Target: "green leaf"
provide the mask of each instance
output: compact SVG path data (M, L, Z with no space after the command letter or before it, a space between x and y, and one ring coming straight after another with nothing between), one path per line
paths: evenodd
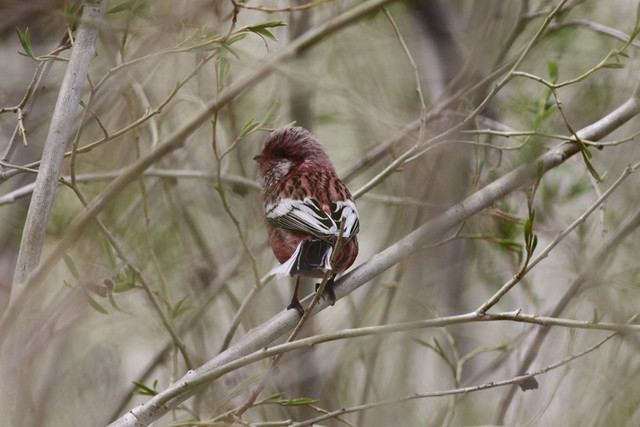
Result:
M544 161L541 160L537 163L536 168L536 177L537 181L540 181L542 178L544 174Z
M257 28L253 29L248 29L251 31L257 34L259 34L268 38L272 40L277 42L278 41L276 37L268 30L264 28Z
M556 62L554 61L549 61L547 65L548 65L548 69L550 80L550 82L554 84L557 82L558 78L558 66Z
M500 246L504 246L506 248L510 250L519 249L523 247L523 244L517 241L513 240L504 239L500 239L496 241Z
M230 53L235 57L238 59L240 59L239 55L227 44L221 44L221 47L226 50Z
M280 393L276 393L266 398L266 400L275 400L281 398L283 395L284 397L284 392L278 392Z
M230 45L234 43L247 37L247 33L240 33L232 35L225 41L225 44Z
M526 245L528 246L530 241L531 227L531 219L529 218L527 218L524 228L524 240Z
M270 28L284 26L288 25L282 20L271 20L273 21L269 21L252 25L252 26L248 27L249 30L254 31L257 29Z
M222 47L223 47L221 43L217 42L212 42L210 43L202 44L197 47L193 48L194 53L195 52L206 52L218 49Z
M532 253L534 252L538 242L538 238L536 234L534 234L533 237L532 242L530 247L529 252Z
M108 292L108 299L112 307L118 311L123 312L121 313L126 313L125 311L120 308L116 302L112 292Z
M540 104L540 108L539 111L544 111L547 109L547 105L551 97L552 91L550 87L546 86L544 90L542 100Z
M114 269L117 267L117 262L115 254L113 250L113 248L106 238L101 233L100 238L100 240L103 252L107 255L111 268Z
M622 63L616 62L608 62L610 63L605 63L601 65L601 68L609 68L618 69L623 68L627 65Z
M231 65L230 62L225 60L223 66L222 65L221 80L223 82L225 82L228 78L230 74L230 69Z
M602 182L602 178L598 173L590 162L586 161L585 163L589 171L593 177L597 182Z
M423 340L417 338L413 338L413 340L423 346L433 350L437 352L437 351L433 345Z
M188 295L186 295L176 303L172 309L172 317L175 319L179 317L182 314L194 308L194 307L189 305L183 306L184 301L188 298Z
M105 309L90 296L88 292L84 291L84 295L87 300L92 307L97 311L103 314L108 314L108 311Z
M310 398L299 398L297 399L289 399L285 404L285 406L305 406L319 402L319 400L317 400Z
M446 355L445 354L445 353L439 342L436 337L433 337L433 340L437 349L438 353L442 356Z
M25 52L17 52L20 54L28 57L35 58L31 46L30 33L28 26L23 35L19 28L16 28L20 42Z
M237 139L239 139L238 140L243 138L258 126L261 123L255 122L255 118L251 117L245 124L242 129Z
M74 278L78 281L80 281L80 276L73 260L65 253L64 255L63 253L63 259L67 267L70 271Z
M140 382L134 381L132 381L135 386L139 389L133 392L133 394L154 396L158 394L155 388L157 385L157 379L154 383L153 389Z
M135 282L129 280L125 280L116 284L116 285L113 290L113 293L122 293L130 290L134 288L135 288Z
M541 120L544 120L553 115L557 109L557 105L555 104L553 104L544 111L542 115Z

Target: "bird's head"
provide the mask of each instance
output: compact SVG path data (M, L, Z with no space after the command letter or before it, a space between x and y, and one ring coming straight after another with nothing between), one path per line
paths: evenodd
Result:
M293 168L305 163L310 169L316 167L333 167L322 145L309 131L298 127L285 127L272 132L265 142L263 150L253 158L259 163L259 175L264 185L269 186L274 185L290 172Z

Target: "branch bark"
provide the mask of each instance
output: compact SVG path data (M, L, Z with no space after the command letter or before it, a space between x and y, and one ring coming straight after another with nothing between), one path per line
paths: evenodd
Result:
M85 2L81 21L73 50L54 110L42 157L41 165L37 177L23 232L11 293L10 302L11 305L24 289L26 279L39 263L50 213L58 183L61 166L69 136L75 122L75 113L86 81L90 62L95 56L95 44L99 30L97 24L103 16L108 2L103 0Z
M20 310L12 309L25 291L28 277L39 263L51 209L53 203L65 149L75 121L75 114L87 76L90 62L95 56L95 44L99 30L97 24L105 14L108 0L86 1L72 54L59 93L42 155L42 162L36 181L24 228L9 301L9 307L5 312L13 312L13 322L20 325L10 339L5 341L0 349L1 360L7 361L1 365L0 373L3 383L2 392L0 396L0 413L5 421L4 425L14 425L19 422L16 418L21 412L17 408L21 391L21 374L28 338L31 304L20 304Z

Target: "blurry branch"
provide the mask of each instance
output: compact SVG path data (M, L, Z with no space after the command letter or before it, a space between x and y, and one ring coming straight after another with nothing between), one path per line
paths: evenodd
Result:
M308 9L312 8L332 0L321 0L311 1L306 4L298 6L291 6L280 8L271 8L263 6L253 6L245 4L241 1L235 0L231 0L235 7L240 8L251 10L256 10L267 13L290 12Z
M516 189L535 180L538 176L559 165L582 149L578 142L565 142L528 164L524 164L491 183L452 207L441 215L429 221L392 246L373 256L370 260L348 273L337 283L336 294L342 296L350 293L354 290L405 258L440 238L449 230L501 199ZM598 140L622 125L640 112L640 90L636 89L629 100L608 115L578 132L580 138Z
M102 0L93 3L89 2L85 5L74 47L53 114L49 131L42 156L42 164L35 183L34 192L29 208L21 242L10 300L10 305L24 290L27 277L36 267L39 261L50 212L58 183L58 179L65 148L75 119L75 113L86 79L90 62L95 56L95 44L99 30L97 24L101 19L106 9L107 0Z
M534 18L527 16L527 10L529 6L529 0L521 0L521 9L515 24L512 30L506 38L504 43L501 47L493 63L495 68L504 61L504 59L516 40L524 30L529 22Z
M238 344L196 369L187 373L184 377L156 395L147 402L132 409L121 418L110 425L114 427L128 425L145 426L166 413L197 392L204 386L228 373L266 358L275 356L301 348L307 348L321 343L352 338L413 330L474 322L499 321L513 321L541 325L583 329L604 330L618 332L629 332L640 333L640 325L629 324L596 323L585 321L541 317L534 314L524 314L517 310L513 312L479 315L474 312L465 314L417 321L340 330L332 333L317 335L267 348L260 335L269 323L287 324L292 328L300 322L298 312L285 311L278 314L269 322L251 332ZM560 365L554 364L542 371L520 376L503 385L519 383L528 378L543 373ZM254 350L244 355L237 354L239 346L248 344L250 341ZM587 353L582 353L562 361L566 363ZM330 302L321 302L318 306L327 306ZM231 358L231 353L235 353L236 358ZM305 301L316 296L308 296ZM596 349L597 345L590 349Z
M184 344L167 313L170 309L165 311L158 300L150 284L140 269L135 264L131 258L123 251L122 246L111 232L97 216L94 220L102 233L108 240L117 255L131 270L139 281L160 318L163 325L171 337L174 344L180 351L184 358L186 365L190 368L194 366ZM76 186L70 185L70 186L82 204L86 206L88 203L84 196Z
M311 316L315 307L322 297L329 280L334 274L332 270L326 271L322 280L317 288L310 304L305 308L303 313L293 330L285 342L290 343L296 339L303 327ZM273 357L264 373L260 382L254 389L245 403L240 407L231 412L234 418L239 418L250 408L254 405L255 401L260 393L262 392L281 359L284 353L279 353ZM340 225L339 234L331 256L330 265L334 265L336 259L342 248L342 241L345 222L343 219Z
M615 255L615 248L640 226L640 203L635 209L623 222L616 230L589 258L584 261L582 269L565 292L561 298L550 312L550 316L557 317L564 311L576 294L578 292L588 286L592 286L598 283L598 272L605 262L613 255ZM534 340L525 358L521 363L518 372L525 372L538 355L538 351L550 331L547 327L538 331ZM503 399L497 412L495 417L498 424L502 423L517 388L513 387L508 392Z
M370 280L444 234L449 230L497 201L521 186L533 181L543 173L561 164L567 159L580 151L580 145L576 142L565 142L529 164L523 165L493 182L454 206L441 215L429 221L393 245L375 255L371 259L350 272L337 281L334 288L337 299L347 295ZM146 403L135 408L113 425L133 425L138 422L144 425L160 416L166 411L174 407L195 393L195 387L217 378L219 366L247 355L264 347L294 328L298 320L297 313L285 312L279 314L256 329L250 332L239 342ZM631 98L610 114L578 132L580 137L593 140L598 140L619 127L640 112L640 90L635 90ZM481 316L474 312L467 317L486 320L492 319L492 315L488 313ZM531 316L530 322L544 324L555 321ZM318 304L313 314L327 307L329 303L325 301ZM512 320L525 319L518 313L512 313ZM603 328L604 324L586 326L593 329Z
M549 26L549 31L551 31L574 26L582 26L593 30L598 33L603 34L624 42L628 42L630 39L630 35L616 29L612 28L587 20L575 19L577 20L573 20L556 23ZM640 48L640 43L632 41L630 45L636 48Z
M47 226L56 191L65 148L75 121L75 113L84 85L91 60L95 57L95 44L98 33L98 24L106 11L107 0L102 0L95 2L86 2L79 26L75 44L57 99L42 155L42 165L37 176L23 231L8 306L4 314L11 312L12 321L19 325L8 341L0 340L0 360L9 361L0 366L0 376L3 382L3 389L0 393L0 424L15 425L18 413L17 406L25 403L18 399L24 386L21 380L23 361L34 309L33 303L37 295L30 294L31 299L24 303L29 275L37 268L44 243Z
M254 299L268 283L272 280L274 276L268 273L266 276L262 277L256 285L252 287L243 300L240 306L234 315L233 319L220 347L219 352L225 351L229 346L246 310L249 308Z
M217 178L218 184L215 188L219 195L224 209L227 214L233 223L244 250L250 261L254 279L255 285L249 295L255 295L263 288L267 281L260 279L258 270L257 261L247 242L243 231L239 221L232 211L227 199L225 189L221 182L222 164L223 157L226 152L220 155L218 145L217 132L216 132L218 116L217 111L212 122L212 147L216 161ZM228 347L235 332L241 321L244 311L251 301L249 298L245 298L235 315L230 328L225 337L220 351L224 351ZM218 87L221 88L221 81L219 80Z
M563 82L555 84L533 75L515 70L535 43L551 25L549 15L532 40L518 58L499 66L498 65L502 60L496 62L495 70L471 87L462 89L441 102L427 117L428 121L434 120L445 112L448 107L457 100L483 88L507 69L511 70L492 90L479 107L468 116L462 119L460 125L424 143L425 146L443 139L454 131L494 134L508 137L529 134L525 132L517 132L511 133L507 131L501 132L492 130L478 131L464 130L464 126L473 120L477 119L484 109L503 86L514 77L518 76L530 78L550 88L555 89L582 81L594 72L610 65L608 61L622 52L633 42L629 37L620 39L626 43L622 48L613 50L597 65L579 77ZM391 148L407 136L420 128L420 121L416 120L407 125L395 135L386 141L380 143L365 153L353 164L340 175L346 181L359 173L366 167L378 161L388 154ZM425 150L415 153L418 147L414 146L405 153L401 159L397 159L369 183L354 194L355 198L374 186L399 167L408 159L424 154ZM628 141L629 139L607 143L596 143L587 139L581 139L585 145L592 145L598 148L608 145L617 145ZM542 13L532 15L521 15L524 22L541 15ZM547 136L556 139L572 139L569 137ZM511 45L507 45L504 51L505 56ZM639 26L637 21L633 31L635 32ZM574 7L578 3L573 3L566 8ZM555 8L555 15L562 4ZM531 135L542 135L536 132ZM544 11L548 14L553 11ZM636 138L634 134L630 139ZM527 2L522 2L524 7Z
M142 272L126 259L121 257L137 275L148 297L173 341L175 349L179 350L183 356L187 368L192 369L194 365L186 349L184 342L176 331L172 309L172 304L164 273L156 255L149 212L148 193L143 174L138 179L141 194L144 220L145 233L147 241L147 250L158 277L160 290L150 288L151 284L142 276ZM120 256L125 256L124 251L118 247L115 238L96 216L95 220L99 225L102 231ZM136 150L136 159L139 160L141 154L138 130L134 129L134 139ZM126 103L129 111L130 119L133 119L133 111L129 97L125 94ZM172 372L172 379L178 376L177 356L174 361ZM74 190L82 201L84 207L88 203L74 184ZM160 303L160 301L164 302L164 309ZM75 173L71 175L75 180ZM157 292L160 298L156 297Z
M204 171L160 169L149 169L143 172L143 176L148 177L179 179L196 179L210 181L217 184L216 175ZM76 182L82 183L112 180L118 177L124 169L107 172L97 173L92 173L76 175ZM31 183L16 189L4 195L0 196L0 206L12 203L21 198L32 194L35 183ZM248 189L255 190L259 190L259 185L256 181L240 176L222 173L221 178L222 182ZM37 173L37 170L29 169L24 171ZM60 179L70 181L72 177L64 177ZM8 167L18 167L11 165L4 163Z
M155 116L160 114L162 111L177 94L182 87L188 83L209 60L215 56L215 52L202 58L198 65L182 80L177 82L173 89L162 102L152 110L146 112L141 117L120 129L110 134L106 130L99 120L97 121L104 135L101 139L63 154L66 157L88 152L133 130ZM19 173L18 169L13 171L3 172L0 176L0 180L5 180L10 178ZM25 165L31 169L40 166L40 162L38 161ZM91 91L90 98L98 91L98 86L91 85Z
M523 165L495 181L412 232L395 244L375 255L371 259L350 272L337 281L334 288L337 298L342 298L367 282L444 234L450 229L494 203L516 189L536 179L541 170L545 173L581 150L577 142L565 142L530 164ZM143 405L135 408L113 425L133 425L137 422L147 424L195 393L195 388L212 380L223 374L217 369L224 364L234 363L244 356L265 347L276 339L294 328L298 321L298 313L282 312L249 333L239 342L182 379ZM580 131L580 137L595 140L600 139L620 126L640 112L640 90L636 90L628 101L607 116ZM481 315L475 312L460 317L454 316L450 318L465 321L469 319L484 320L505 320L526 321L543 325L570 326L566 321L529 315L523 315L518 312L496 315L488 313ZM575 328L626 330L640 329L637 325L622 326L599 323L569 321ZM319 302L313 314L329 306L329 301ZM433 326L444 326L441 322L428 323ZM380 330L386 330L387 326L382 326Z
M542 9L535 11L525 13L523 16L524 19L531 19L543 16L547 16L548 14L552 12L552 8L545 8L547 9ZM574 0L562 8L561 7L560 13L566 13L572 8L579 5L581 3L585 0ZM524 0L527 1L529 0Z
M473 392L499 387L518 384L555 369L563 366L598 349L609 340L617 334L612 334L607 337L596 344L577 354L566 357L560 361L541 369L531 373L518 376L505 380L492 382L474 386L465 387L449 390L436 392L416 393L406 396L347 408L343 408L302 422L284 424L291 427L299 427L310 426L322 421L340 416L347 413L357 412L389 405L393 405L411 400L438 397L457 395L464 395Z
M500 301L501 297L507 293L530 271L541 261L546 258L553 249L568 235L577 227L585 222L587 217L603 204L604 202L630 174L636 171L640 167L640 163L633 166L629 165L617 180L581 215L571 224L561 232L534 258L521 269L490 298L479 307L476 311L480 314L484 313Z
M200 324L203 317L206 313L212 303L217 299L220 292L227 284L227 283L236 273L244 261L244 257L241 253L228 262L223 264L223 266L215 278L206 288L205 300L194 309L188 319L177 328L180 335L192 330L195 326ZM171 349L174 344L172 340L168 340L158 351L141 374L136 376L138 382L142 383L146 383L149 377L155 370ZM134 395L133 392L139 388L133 382L126 391L119 393L122 399L111 415L107 420L111 420L115 419L126 410L126 406Z
M407 125L395 135L387 140L376 145L371 149L364 153L348 168L339 174L343 181L347 181L355 176L363 170L363 168L380 160L389 152L390 148L397 144L410 134L420 129L421 124L421 120L419 119L412 122Z
M409 61L414 74L416 85L416 90L420 104L420 116L419 121L420 125L419 129L418 142L422 142L425 131L427 114L427 108L425 104L423 92L422 90L421 79L419 71L415 61L402 35L393 18L386 7L382 7L383 11L390 23Z
M376 11L392 0L370 0L359 4L339 15L325 21L308 31L300 37L253 68L246 74L228 86L207 104L206 108L167 137L150 152L129 166L96 197L88 204L86 208L71 224L62 238L47 257L29 277L25 287L34 284L34 288L43 285L47 272L59 261L63 254L80 236L93 219L132 182L137 179L149 167L164 156L181 147L189 136L210 119L211 115L236 97L263 80L273 72L277 64L290 58L298 51L315 45L326 37ZM15 324L20 298L7 309L0 320L0 341L2 341Z
M18 122L14 131L1 158L4 161L9 161L17 145L17 136L21 133L23 144L27 147L27 142L26 131L24 123L37 99L44 80L53 66L54 60L50 59L38 63L35 73L25 92L23 98L20 103L13 107L8 107L0 109L0 114L10 111L18 113ZM66 32L55 48L50 55L55 55L70 47L68 33ZM0 167L0 178L5 172Z
M493 87L489 93L479 105L461 122L427 141L423 144L420 140L388 165L381 172L360 188L353 193L353 198L358 198L379 184L391 174L407 162L422 154L429 149L429 146L464 128L483 112L500 90L516 76L517 70L533 47L540 39L543 35L544 31L568 0L562 0L545 19L543 23L516 60L507 74L497 83ZM422 147L426 145L426 150Z

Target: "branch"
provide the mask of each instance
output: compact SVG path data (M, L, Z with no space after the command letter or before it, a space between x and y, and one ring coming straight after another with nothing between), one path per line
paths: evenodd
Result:
M611 236L584 262L584 266L560 299L551 311L550 316L555 317L559 316L565 309L578 291L594 283L600 269L610 256L615 253L615 248L634 231L640 226L640 204L635 207L633 212L628 216ZM542 329L537 331L536 335L524 359L520 364L517 372L522 372L526 371L538 355L538 350L548 335L550 329ZM516 388L512 387L503 398L496 413L496 424L502 424L507 411L515 394Z
M565 319L557 319L528 314L523 314L517 310L513 312L482 315L472 312L460 315L385 325L347 329L331 333L309 337L271 347L258 347L252 352L234 359L229 359L229 354L238 348L241 344L231 348L197 369L192 371L145 403L132 409L120 419L110 425L110 427L134 425L139 426L148 424L174 408L209 383L232 371L267 358L302 348L307 348L321 343L366 336L377 335L458 324L491 321L514 321L548 326L552 325L570 328L607 330L617 332L631 332L640 333L640 325L628 324L595 323ZM285 318L292 319L294 325L298 323L298 313L282 312L275 318L285 322ZM519 383L535 374L527 374L503 385ZM254 331L250 332L248 338L254 340L259 338ZM248 341L247 336L243 341Z
M572 141L565 142L530 164L523 165L483 188L439 216L428 222L385 250L375 255L371 259L336 281L334 288L337 300L344 297L386 270L430 243L434 242L449 230L497 201L518 188L536 179L540 162L545 172L561 164L570 157L580 151L580 144ZM282 312L249 333L235 345L224 351L201 367L184 377L175 384L143 405L136 407L112 426L144 425L156 419L164 413L196 393L196 387L212 380L213 374L220 367L266 347L278 338L292 330L297 325L299 318L297 312ZM640 90L636 90L630 99L610 114L578 132L580 138L595 140L602 138L640 112ZM314 315L329 306L329 301L321 301L310 314ZM303 308L308 306L314 296L310 295L302 301ZM474 313L461 320L465 321L478 315ZM514 315L513 320L519 319Z
M210 119L211 115L235 98L267 77L276 70L276 65L291 58L299 51L314 45L327 36L343 28L383 6L393 0L370 0L356 6L310 30L246 74L218 94L217 98L208 103L204 110L171 134L152 151L129 166L96 197L89 204L86 208L71 224L63 237L45 260L31 274L23 287L36 283L39 287L49 270L59 261L63 254L80 236L93 219L132 182L136 179L148 168L157 161L182 146L190 135ZM15 311L11 306L5 312L0 320L0 334L6 334L14 323Z
M10 300L10 306L24 289L26 279L39 263L47 225L57 186L62 161L71 130L75 122L75 114L86 79L90 62L95 56L95 44L98 33L97 23L106 12L107 0L100 0L96 2L86 2L75 44L56 104L44 148L41 166L35 184L33 196L30 204L24 229L14 277Z
M221 184L216 179L216 175L205 171L170 169L148 169L141 175L147 177L167 178L180 179L197 179L211 181L214 185ZM0 197L0 206L13 203L18 199L29 196L34 191L35 183L30 183L16 189L1 196ZM76 182L80 183L112 180L118 177L124 171L121 169L107 172L81 174L76 176ZM221 178L222 182L234 185L250 190L260 190L259 184L254 180L238 175L233 175L222 173ZM13 167L19 167L14 165L10 165L0 161L0 166ZM71 176L64 176L61 180L71 181ZM37 170L25 170L28 172L33 172L37 173Z
M29 275L35 270L40 260L50 213L58 183L62 160L71 130L75 123L75 114L87 76L90 62L95 56L95 44L98 33L98 24L106 10L107 0L85 2L82 18L80 22L75 45L59 93L42 155L42 162L35 183L33 196L29 207L21 241L9 302L9 306L5 313L12 312L12 321L19 325L9 342L4 342L0 352L0 359L10 361L1 366L0 373L3 383L3 389L0 398L0 414L7 425L15 425L16 408L22 388L20 378L30 323L33 308L30 301L25 304L19 303L26 292Z
M520 384L524 381L558 368L567 364L574 360L594 351L617 334L612 334L607 337L596 344L577 354L569 356L555 363L544 368L531 373L518 376L505 380L499 381L495 381L474 386L471 386L436 392L416 393L411 395L378 402L365 404L348 408L343 408L302 422L289 424L292 427L299 427L310 426L321 421L337 417L341 415L409 401L411 400L445 396L467 394L473 392L510 385Z

